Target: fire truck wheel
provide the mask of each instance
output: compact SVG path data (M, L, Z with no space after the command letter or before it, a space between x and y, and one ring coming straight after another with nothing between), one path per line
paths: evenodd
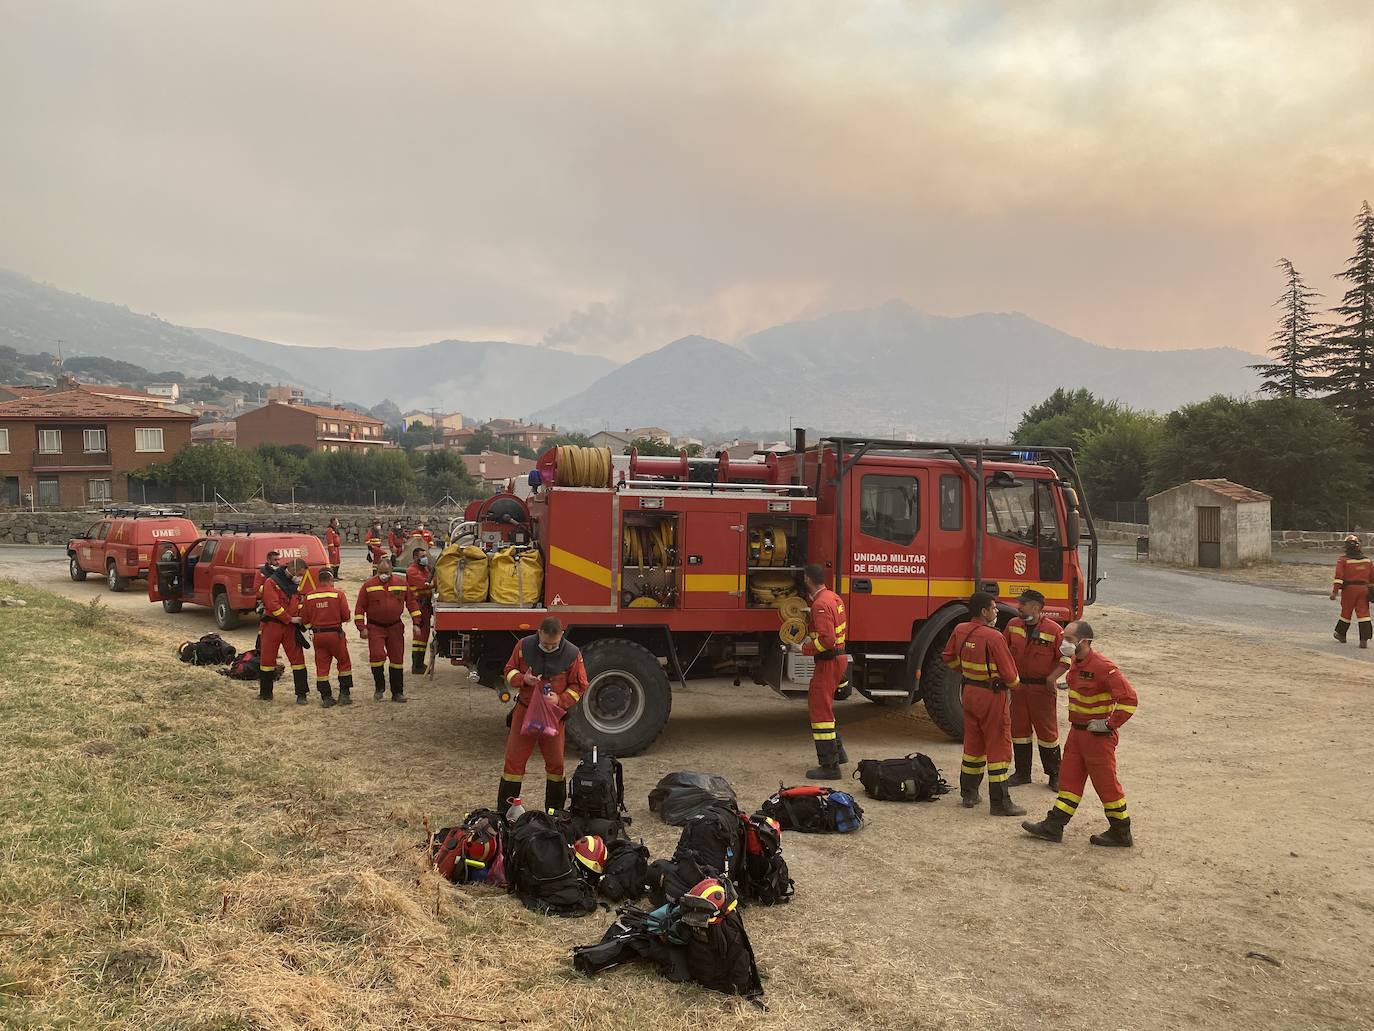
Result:
M71 579L76 582L81 582L86 580L87 574L85 570L81 568L76 557L74 555L70 557L69 570Z
M941 660L939 650L932 647L922 667L921 688L926 709L933 722L952 740L962 741L964 720L961 696L962 678Z
M107 574L106 579L110 590L114 592L122 592L126 590L128 585L128 579L119 573L116 565L114 561L110 560L107 565Z
M213 604L214 619L217 627L222 630L229 630L238 627L241 622L241 615L230 603L226 590L221 589L215 592Z
M592 642L583 649L589 684L588 692L569 715L566 725L568 736L581 751L595 745L621 756L632 756L649 749L668 721L671 708L671 691L668 679L657 658L645 648L632 642L618 639L605 639Z

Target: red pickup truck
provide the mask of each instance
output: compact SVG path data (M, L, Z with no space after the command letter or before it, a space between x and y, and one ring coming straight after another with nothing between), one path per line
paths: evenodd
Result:
M83 534L70 540L67 549L71 580L79 582L93 574L104 577L111 591L125 591L130 580L148 576L156 547L163 542L189 543L201 536L201 532L181 509L149 508L103 509L103 518Z
M241 523L208 527L210 534L188 542L165 542L157 548L153 575L148 577L148 594L150 601L161 601L165 612L180 612L184 604L212 607L217 627L229 630L239 625L243 616L254 611L258 602L255 579L269 552L278 551L282 563L298 557L306 562L312 575L330 565L321 539L293 524L291 530L272 526L260 528Z

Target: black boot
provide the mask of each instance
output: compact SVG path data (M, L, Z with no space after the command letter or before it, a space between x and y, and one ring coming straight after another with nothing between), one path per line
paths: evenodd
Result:
M352 683L352 674L339 674L339 693L338 704L343 705L352 705L351 693Z
M546 782L544 804L545 812L561 810L565 807L567 790L565 780L548 778Z
M390 684L392 697L391 700L396 703L405 703L407 699L404 694L404 669L393 666L389 669L390 677Z
M837 686L834 696L835 701L843 701L849 699L852 693L852 686L850 681L848 675L845 675Z
M1014 772L1006 783L1012 786L1029 785L1032 781L1031 767L1032 761L1032 747L1030 742L1021 743L1016 741L1013 745L1014 761Z
M1062 843L1064 829L1068 824L1070 817L1058 808L1051 808L1043 821L1035 822L1027 820L1022 823L1023 830L1032 836L1043 840L1055 843Z
M835 737L824 740L815 740L815 746L819 765L808 770L805 775L807 779L816 780L842 780L842 774L838 766L839 751Z
M1350 625L1348 620L1338 619L1335 625L1333 636L1338 642L1343 644L1347 643L1347 633Z
M426 673L426 645L412 646L412 658L411 673L418 675Z
M1043 769L1048 776L1048 783L1051 790L1057 793L1059 789L1059 772L1061 760L1061 749L1057 745L1051 748L1040 746L1039 750Z
M317 680L317 688L321 697L321 705L326 708L334 706L336 703L333 697L330 682L326 679L322 680Z
M303 705L308 704L309 688L308 674L306 670L293 668L292 673L297 705Z
M1104 833L1091 835L1089 841L1094 845L1108 847L1133 847L1133 841L1130 826L1130 819L1128 817L1122 820L1110 819L1108 829Z
M982 780L983 774L972 774L965 772L960 772L961 805L966 808L976 807L981 801L979 790Z
M374 683L374 701L380 701L385 697L386 689L386 679L384 666L379 665L371 667Z
M1369 642L1374 633L1374 623L1365 619L1361 619L1358 624L1359 646L1362 649L1368 648Z
M848 764L850 761L843 742L837 732L836 742L838 753L838 765L842 766Z
M275 674L275 670L259 670L259 693L258 698L260 701L271 702L273 699L273 686Z
M503 776L499 783L496 807L497 813L504 817L513 800L520 797L522 781L517 779L510 779Z
M1026 811L1012 802L1006 782L993 783L989 782L990 815L999 816L1024 816Z

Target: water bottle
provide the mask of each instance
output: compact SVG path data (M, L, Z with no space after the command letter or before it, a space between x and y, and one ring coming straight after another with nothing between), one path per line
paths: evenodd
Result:
M521 798L512 798L510 806L506 814L507 823L513 823L526 812Z

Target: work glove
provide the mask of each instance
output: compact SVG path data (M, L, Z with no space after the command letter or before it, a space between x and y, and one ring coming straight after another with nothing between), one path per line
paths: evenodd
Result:
M1106 719L1093 719L1087 725L1087 729L1090 733L1101 736L1109 735L1111 730Z
M785 647L788 652L796 654L802 652L802 648L800 644L794 643L788 643Z
M1337 593L1334 589L1329 596L1329 600L1335 601L1337 597Z

